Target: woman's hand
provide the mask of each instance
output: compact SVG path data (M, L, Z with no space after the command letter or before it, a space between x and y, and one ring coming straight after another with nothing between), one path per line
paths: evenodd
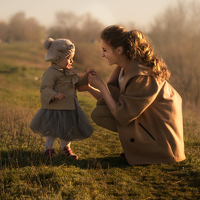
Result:
M74 87L78 90L78 92L88 91L94 98L98 100L99 99L102 97L101 92L96 88L94 88L91 84L90 86L90 81L92 78L93 77L97 77L97 75L93 68L89 68L87 71L88 79L89 84L88 85L78 86Z
M94 71L88 74L88 81L91 86L101 91L102 87L106 86L105 85L103 81L98 74Z
M115 101L111 95L103 81L100 77L95 71L91 71L88 75L88 81L91 86L94 87L100 91L99 96L100 97L96 96L99 97L95 99L100 99L98 98L103 97L107 105L114 117L116 117L117 107L116 109L117 105Z
M61 93L57 93L54 97L54 99L56 99L63 100L61 99L66 98L65 94Z

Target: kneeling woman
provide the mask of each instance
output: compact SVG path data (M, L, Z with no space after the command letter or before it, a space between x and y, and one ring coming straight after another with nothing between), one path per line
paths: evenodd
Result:
M109 26L102 32L101 37L102 56L108 59L109 65L118 64L107 83L108 89L99 76L93 69L89 69L89 84L84 90L88 91L98 100L95 108L92 113L92 118L96 124L112 131L118 132L121 143L124 151L120 156L125 156L130 165L155 164L179 162L185 160L182 117L182 100L180 96L175 90L167 81L170 75L166 65L163 60L154 55L153 49L142 32L134 30L127 32L122 26ZM98 90L93 89L92 86Z

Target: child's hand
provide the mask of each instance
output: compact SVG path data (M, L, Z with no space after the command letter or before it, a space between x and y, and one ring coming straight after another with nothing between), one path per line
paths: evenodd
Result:
M90 85L83 85L81 86L76 86L76 88L78 91L79 92L88 91L90 87L88 86Z
M65 94L61 93L57 93L54 97L54 99L56 99L63 100L61 99L66 98Z
M88 74L95 72L96 71L92 68L88 68L87 73Z
M96 77L97 77L97 74L93 68L88 68L87 73L88 75L92 75Z

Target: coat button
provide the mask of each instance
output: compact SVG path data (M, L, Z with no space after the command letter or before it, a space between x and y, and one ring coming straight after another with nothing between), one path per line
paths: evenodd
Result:
M130 142L134 142L135 140L136 139L132 138L131 137Z

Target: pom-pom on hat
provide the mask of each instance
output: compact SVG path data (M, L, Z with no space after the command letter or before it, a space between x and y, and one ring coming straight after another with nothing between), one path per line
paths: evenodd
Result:
M49 38L45 40L44 44L44 48L48 50L47 51L45 58L45 61L48 62L52 62L56 64L58 63L65 58L71 53L75 51L75 45L68 39L58 39L54 40L53 38Z

